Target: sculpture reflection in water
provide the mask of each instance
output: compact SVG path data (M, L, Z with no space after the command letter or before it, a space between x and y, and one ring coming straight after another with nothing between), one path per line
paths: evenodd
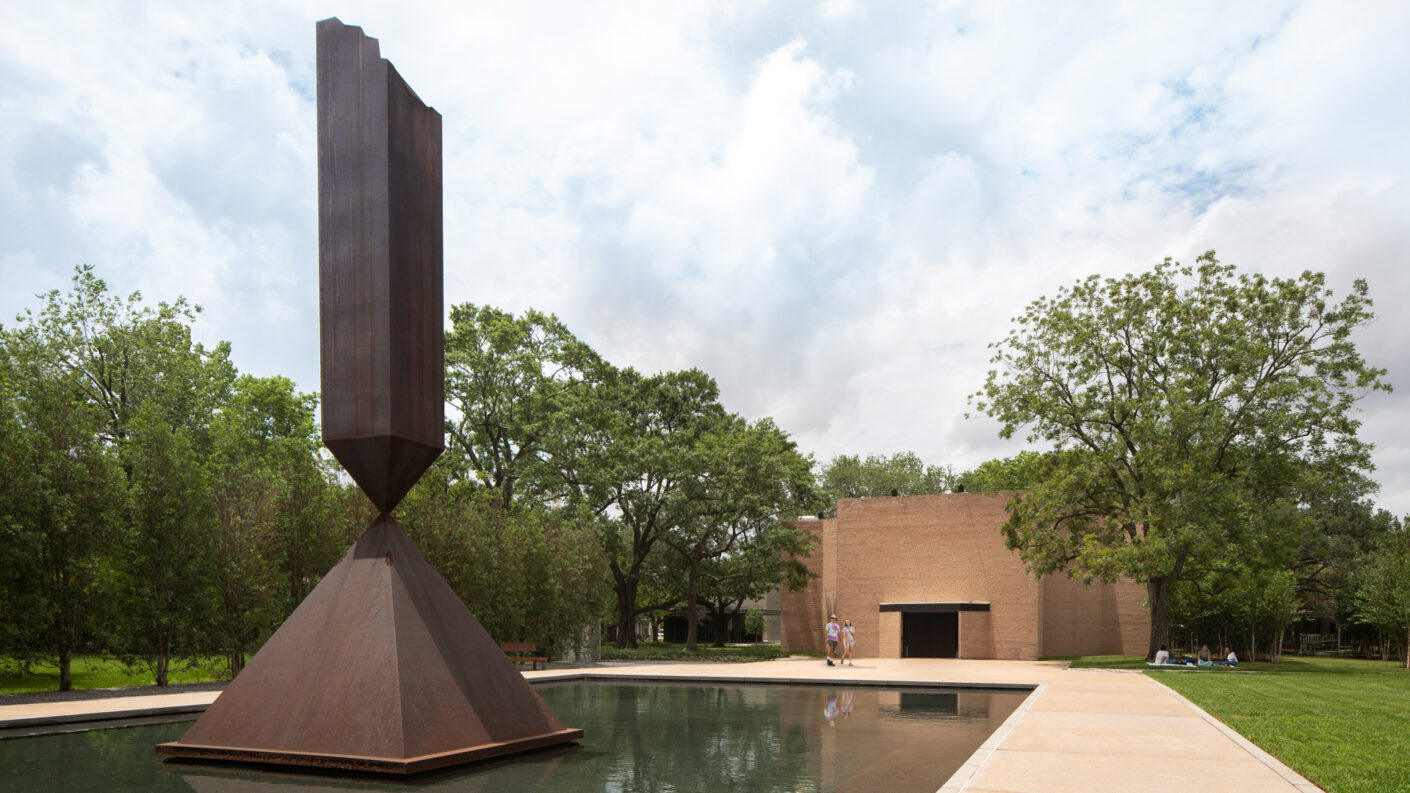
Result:
M512 790L530 793L599 793L604 790L718 793L722 790L777 791L926 791L937 790L1025 698L1026 692L879 690L870 688L674 685L651 683L564 683L539 686L541 696L561 717L587 729L582 743L417 777L417 788L442 793ZM187 724L171 724L0 742L0 768L19 770L15 789L198 791L202 793L276 793L310 788L406 791L406 787L369 778L317 777L237 768L153 764L148 753L152 742L178 736ZM833 726L820 717L830 699L836 703L837 717Z

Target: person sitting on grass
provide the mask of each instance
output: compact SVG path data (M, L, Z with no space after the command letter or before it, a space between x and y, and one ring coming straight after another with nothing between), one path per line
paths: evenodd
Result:
M1166 645L1162 645L1154 658L1154 664L1161 665L1169 663L1170 659L1170 653L1169 653Z
M1221 666L1230 667L1236 667L1239 665L1239 661L1234 651L1230 648L1226 648L1227 654L1226 660L1220 663Z
M1202 645L1198 655L1197 666L1208 667L1213 665L1210 648L1207 645Z

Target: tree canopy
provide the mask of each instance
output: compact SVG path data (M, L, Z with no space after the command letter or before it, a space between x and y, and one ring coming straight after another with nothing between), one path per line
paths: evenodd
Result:
M636 615L684 606L694 635L695 604L708 594L704 584L729 580L735 592L777 582L787 574L780 565L736 564L728 575L719 572L724 558L748 556L753 545L767 540L777 547L802 547L779 519L812 508L811 463L772 421L747 422L724 409L715 380L697 369L649 374L610 365L555 317L531 309L518 316L498 309L465 304L452 309L452 329L447 335L447 393L453 415L448 422L448 448L435 467L452 487L464 482L494 493L504 509L549 511L573 524L595 526L615 600L613 632L619 642L634 644ZM746 575L755 576L747 585L735 580Z
M1381 630L1405 639L1403 663L1410 670L1410 526L1400 522L1393 531L1387 533L1378 547L1369 553L1356 581L1354 590L1359 619Z
M609 368L591 347L577 339L556 317L530 309L520 317L494 307L464 303L451 308L451 330L446 333L446 397L451 411L447 424L447 451L438 462L456 478L474 477L482 486L498 491L501 504L510 508L517 498L544 503L564 494L562 484L553 457L576 431L570 404L585 386L600 382Z
M968 492L989 492L1005 490L1020 490L1033 487L1041 483L1053 468L1055 461L1052 455L1033 451L1024 451L1012 457L988 460L957 477L959 484Z
M1331 470L1369 470L1369 445L1358 437L1354 403L1372 389L1389 389L1383 370L1364 362L1351 337L1354 330L1373 319L1367 283L1360 280L1337 302L1321 274L1309 272L1288 280L1238 272L1208 252L1191 267L1168 260L1146 272L1115 278L1090 277L1030 304L1004 339L994 344L994 365L973 404L1000 422L1003 438L1024 429L1029 443L1046 442L1057 452L1051 474L1012 504L1004 536L1037 576L1064 570L1076 576L1145 581L1152 614L1151 651L1167 641L1170 586L1205 574L1233 547L1255 543L1269 534L1295 530L1306 514L1297 508L1307 480Z
M957 482L953 471L947 466L926 465L913 451L904 451L888 455L869 454L864 458L857 455L837 455L821 469L818 478L818 486L825 498L833 502L840 498L878 497L896 495L922 495L948 492Z
M3 651L24 658L58 657L60 689L70 686L70 658L75 651L100 649L150 667L163 685L173 656L222 651L236 672L246 652L256 646L318 579L345 546L348 534L327 509L340 489L317 446L312 397L295 394L290 380L239 377L224 341L208 348L193 340L192 328L200 310L183 300L149 306L138 292L118 298L90 266L79 266L69 291L41 294L39 310L26 312L0 334L0 459L8 473L0 490L0 598L13 618L0 634ZM267 568L287 573L288 599L267 574Z

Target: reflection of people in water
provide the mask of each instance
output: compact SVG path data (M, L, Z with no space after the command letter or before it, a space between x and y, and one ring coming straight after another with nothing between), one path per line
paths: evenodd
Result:
M841 694L840 703L841 714L845 717L849 716L853 708L853 692L849 691L845 691Z
M838 712L838 706L837 697L835 693L828 694L824 711L824 717L830 726L835 726L835 722Z

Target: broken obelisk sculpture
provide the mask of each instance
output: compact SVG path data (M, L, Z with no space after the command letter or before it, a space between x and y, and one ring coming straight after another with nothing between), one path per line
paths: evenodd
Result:
M424 771L577 740L583 731L565 728L391 517L392 510L444 448L441 118L422 103L361 29L330 19L317 24L319 220L322 424L324 442L377 507L381 514L181 739L157 747L158 754L173 757L336 768L399 774Z

